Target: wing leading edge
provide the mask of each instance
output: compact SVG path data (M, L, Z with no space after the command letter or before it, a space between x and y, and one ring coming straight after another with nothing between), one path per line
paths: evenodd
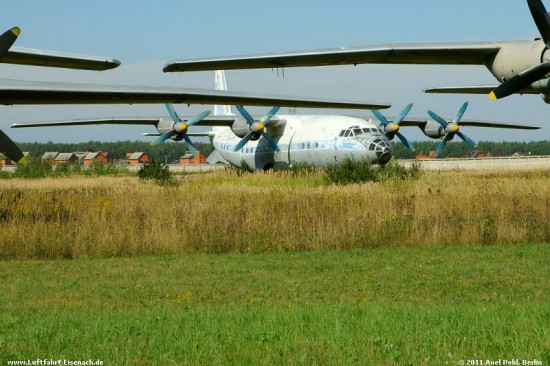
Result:
M50 127L76 126L95 125L147 125L158 126L161 121L167 121L167 126L171 121L171 117L129 117L127 118L106 118L84 119L79 119L60 121L45 122L25 123L13 123L10 128ZM211 116L195 124L197 126L230 126L236 119L232 117L220 116ZM186 121L188 118L184 118Z
M134 86L109 85L74 83L23 81L18 80L0 79L0 104L7 105L72 104L161 104L165 103L184 104L218 104L260 106L280 106L310 108L359 109L388 109L391 105L387 103L375 103L347 101L339 101L317 98L294 97L216 90L164 87Z
M536 130L541 128L537 126L524 125L517 123L508 124L506 123L501 123L486 121L471 119L461 119L458 125L463 126L479 127L494 128L515 129L530 130ZM429 119L425 118L405 118L400 124L400 126L413 126L420 127L428 123ZM449 123L454 119L446 119Z
M173 72L242 69L272 68L320 66L375 63L384 64L437 64L468 65L483 65L500 50L503 44L512 42L473 42L471 43L453 43L391 44L375 46L344 48L265 54L257 54L229 57L171 61L164 66L164 72Z

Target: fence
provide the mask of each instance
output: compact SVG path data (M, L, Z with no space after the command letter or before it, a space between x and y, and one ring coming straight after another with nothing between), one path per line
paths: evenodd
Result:
M419 165L425 170L519 170L542 169L550 169L550 156L526 156L522 157L507 157L459 159L458 158L444 159L407 160L397 160L401 164L408 167L414 164Z

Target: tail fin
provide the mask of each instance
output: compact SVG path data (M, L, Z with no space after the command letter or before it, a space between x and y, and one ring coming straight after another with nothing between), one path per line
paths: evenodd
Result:
M228 90L224 70L215 70L215 90ZM234 115L231 110L231 106L227 105L215 105L213 113L214 116L219 116Z

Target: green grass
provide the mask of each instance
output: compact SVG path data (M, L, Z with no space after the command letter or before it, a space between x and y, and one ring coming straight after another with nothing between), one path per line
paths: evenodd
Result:
M103 360L106 365L161 364L225 365L290 364L320 365L377 364L453 364L462 359L536 359L550 363L550 281L550 245L519 244L500 246L475 246L388 248L346 251L174 256L41 261L17 260L0 262L0 365L7 360L47 358Z

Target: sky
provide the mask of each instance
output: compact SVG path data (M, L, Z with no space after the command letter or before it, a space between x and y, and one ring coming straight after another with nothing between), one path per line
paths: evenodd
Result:
M82 82L109 84L169 86L212 89L214 72L162 73L166 61L185 59L395 43L523 40L539 36L525 1L510 0L414 1L390 0L381 1L359 0L290 1L242 0L229 1L215 0L188 1L174 0L97 0L84 2L71 0L20 0L3 3L0 19L3 29L18 25L22 30L16 46L117 58L123 63L118 69L96 72L0 64L0 78ZM495 102L482 95L443 95L422 93L426 87L492 84L497 82L484 66L349 65L345 66L285 69L284 77L269 69L228 71L226 75L230 90L294 96L305 96L371 102L389 102L393 108L381 112L389 117L397 115L411 100L415 105L409 117L425 117L428 108L445 117L453 117L465 100L471 102L464 118L542 126L538 131L521 131L465 127L461 130L476 141L517 141L550 140L550 107L537 96L513 96ZM10 129L10 124L83 118L167 116L164 105L56 105L52 106L0 106L0 128L16 141L26 142L39 141L69 142L135 140L149 140L140 133L155 132L153 127L127 126L110 126ZM297 109L299 114L321 114L370 115L367 111ZM429 140L417 128L409 127L401 130L410 140ZM191 115L211 107L177 105L179 115ZM248 109L254 114L264 114L268 107ZM283 107L280 114L288 113Z

